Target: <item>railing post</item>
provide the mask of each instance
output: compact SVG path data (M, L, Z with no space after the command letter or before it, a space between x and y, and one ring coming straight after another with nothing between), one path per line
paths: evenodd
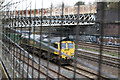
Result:
M0 11L0 32L2 32L2 11ZM2 44L0 42L0 58L2 58ZM0 40L2 40L2 34L0 34Z

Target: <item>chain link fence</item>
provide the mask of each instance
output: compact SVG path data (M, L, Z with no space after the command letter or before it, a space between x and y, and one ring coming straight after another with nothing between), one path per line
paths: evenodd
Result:
M10 79L21 78L28 79L26 78L34 79L38 78L49 79L99 79L97 80L106 79L118 79L119 77L119 48L119 19L115 18L111 22L106 16L112 14L108 14L107 11L111 10L115 11L119 10L119 6L117 1L118 7L113 9L108 7L107 9L105 5L113 6L114 8L114 4L110 3L110 4L102 2L92 4L88 5L80 5L79 1L75 6L71 7L66 7L65 3L61 3L61 5L59 8L53 7L53 3L49 8L44 8L36 9L36 1L33 0L34 6L30 2L29 6L25 0L22 0L15 3L6 4L8 5L0 12L1 14L0 39L1 49L2 51L0 52L1 60L4 64L5 69ZM118 28L110 31L112 32L108 34L107 29L111 28L113 27ZM26 9L17 10L17 6L18 7L22 7L24 5L26 5ZM105 27L110 25L111 27ZM119 18L119 11L118 12L118 16ZM114 33L117 31L118 34ZM41 5L43 6L43 1ZM22 4L20 5L18 6L18 4ZM112 12L115 13L117 12Z

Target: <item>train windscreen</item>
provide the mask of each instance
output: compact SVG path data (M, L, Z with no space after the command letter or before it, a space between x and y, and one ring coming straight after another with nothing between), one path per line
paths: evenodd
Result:
M68 43L68 49L73 48L73 43Z
M61 45L61 49L66 49L66 43L62 43Z

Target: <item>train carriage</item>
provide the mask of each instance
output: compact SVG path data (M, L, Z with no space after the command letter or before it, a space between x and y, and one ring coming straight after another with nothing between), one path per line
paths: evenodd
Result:
M20 41L21 34L12 32L10 32L2 34L2 40L8 42L7 36L8 37L12 40L17 43L21 42Z

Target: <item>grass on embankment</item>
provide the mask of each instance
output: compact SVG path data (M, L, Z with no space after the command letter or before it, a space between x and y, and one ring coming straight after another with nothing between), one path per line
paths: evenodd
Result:
M118 57L118 53L112 52L103 51L103 55L104 54L112 56ZM100 51L92 48L88 48L80 47L78 48L82 49L95 52L99 52Z

